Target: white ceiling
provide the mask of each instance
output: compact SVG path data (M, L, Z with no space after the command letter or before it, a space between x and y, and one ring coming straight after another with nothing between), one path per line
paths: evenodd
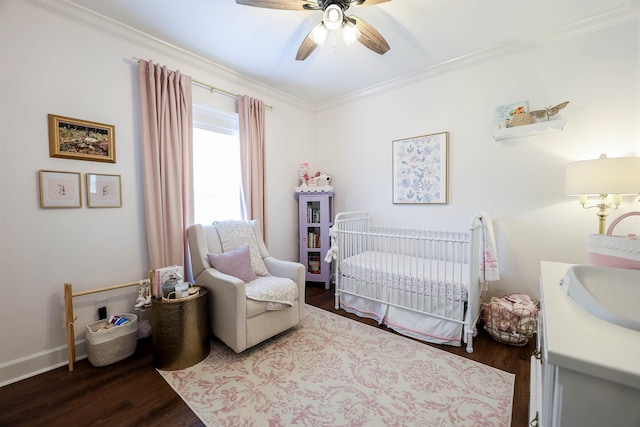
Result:
M296 11L265 9L238 5L232 0L69 0L69 1L178 47L316 106L428 71L443 65L510 50L527 48L541 40L548 41L615 24L637 14L639 0L394 0L376 5L349 9L346 15L355 15L373 25L386 39L392 48L381 56L369 50L359 43L347 47L340 37L330 36L324 48L318 48L304 61L296 61L295 56L300 44L321 16L319 11Z

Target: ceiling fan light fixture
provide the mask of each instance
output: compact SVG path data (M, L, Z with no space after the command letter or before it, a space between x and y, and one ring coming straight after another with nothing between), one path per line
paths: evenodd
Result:
M357 41L361 35L361 33L357 27L357 26L352 23L347 21L343 27L343 37L346 45L351 45Z
M320 47L323 47L326 41L328 34L328 30L324 24L321 21L313 30L311 33L311 38L316 45Z
M328 30L336 30L342 27L344 18L342 8L335 4L331 4L324 10L323 17L323 22Z

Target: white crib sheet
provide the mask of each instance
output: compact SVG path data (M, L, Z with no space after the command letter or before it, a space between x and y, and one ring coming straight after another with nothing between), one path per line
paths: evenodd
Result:
M403 305L402 301L408 293L423 297L431 297L438 300L445 299L452 299L456 301L466 301L470 269L468 263L457 263L375 251L366 251L340 261L340 273L344 279L342 289L378 299Z

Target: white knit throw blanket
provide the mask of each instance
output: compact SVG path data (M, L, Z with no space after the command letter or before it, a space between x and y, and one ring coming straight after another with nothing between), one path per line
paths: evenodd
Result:
M213 223L219 235L224 252L235 250L245 245L249 245L252 267L258 278L246 284L245 289L247 298L267 302L267 310L278 310L292 306L298 296L298 287L292 279L271 276L260 254L255 233L250 221L230 220L228 221L217 221Z

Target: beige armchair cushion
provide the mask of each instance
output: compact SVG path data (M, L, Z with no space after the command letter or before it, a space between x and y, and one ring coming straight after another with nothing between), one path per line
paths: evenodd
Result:
M196 224L187 228L187 235L195 284L207 288L209 292L211 328L214 335L238 353L263 341L300 323L304 317L305 293L304 266L298 263L276 259L270 255L262 239L262 233L258 221L250 221L260 258L268 275L291 279L297 286L297 298L291 307L278 310L268 310L268 303L264 301L256 301L246 298L246 283L236 277L223 273L212 267L207 254L223 253L223 245L215 225L206 226Z

